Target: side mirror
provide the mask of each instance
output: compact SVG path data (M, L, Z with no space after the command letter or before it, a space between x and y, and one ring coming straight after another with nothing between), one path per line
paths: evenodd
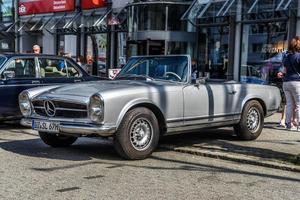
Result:
M7 71L3 72L3 75L4 79L10 79L15 78L15 72L13 71Z
M196 86L202 85L206 84L207 80L207 78L205 77L200 77L200 78L193 80L192 79L192 84L194 84Z

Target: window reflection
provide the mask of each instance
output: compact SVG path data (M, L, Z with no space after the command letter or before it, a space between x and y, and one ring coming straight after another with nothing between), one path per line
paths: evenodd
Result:
M219 27L214 27L202 28L199 37L199 46L200 58L206 58L200 60L199 63L200 67L204 73L203 75L208 77L212 79L227 79L228 73L228 67L229 37L228 39L229 33L229 26L221 26Z
M13 21L13 0L6 0L4 1L0 1L0 10L2 22L9 22Z
M284 52L287 48L287 22L274 22L272 23L250 24L245 24L243 27L243 31L241 59L241 81L243 82L264 84L275 83L278 81L276 76L278 71L282 66L282 57Z

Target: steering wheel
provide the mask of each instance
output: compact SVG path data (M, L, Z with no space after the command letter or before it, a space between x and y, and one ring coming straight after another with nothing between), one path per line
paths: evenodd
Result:
M168 77L170 75L174 77L180 81L182 80L180 76L173 72L166 72L164 75L164 77Z

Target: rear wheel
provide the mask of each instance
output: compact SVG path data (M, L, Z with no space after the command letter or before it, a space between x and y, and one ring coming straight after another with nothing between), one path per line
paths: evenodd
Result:
M247 102L243 109L242 115L239 124L238 124L234 126L234 130L238 137L243 140L254 140L259 137L262 131L264 123L264 114L263 109L261 105L258 101L253 100L248 102Z
M134 160L147 158L155 149L158 143L159 139L159 127L157 119L153 112L146 108L136 108L129 111L124 117L114 137L114 144L115 148L119 155L126 159L130 159Z
M39 135L43 142L48 145L52 147L67 147L73 144L77 139L77 137L70 136L60 135L51 134L43 132L39 132Z

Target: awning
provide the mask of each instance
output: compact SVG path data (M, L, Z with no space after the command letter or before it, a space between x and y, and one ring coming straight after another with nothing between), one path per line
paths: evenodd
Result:
M83 15L83 19L82 22L79 27L82 28L95 28L99 27L106 26L106 20L108 17L112 12L112 10L110 9L103 14L99 14L94 11L95 12L90 13L87 15Z
M270 3L268 4L258 0L250 0L249 3L249 8L246 13L248 14L252 13L267 12L281 11L285 11L291 8L291 5L293 5L293 0L279 0L274 2L276 3L272 4Z
M53 34L58 30L67 30L71 31L72 29L73 33L79 27L78 22L80 18L82 13L80 12L76 12L78 13L73 13L67 14L69 13L64 13L61 15L56 15L58 14L53 15L43 16L37 16L33 15L29 17L20 19L19 24L18 32L22 31L31 32L46 30L50 33ZM12 29L12 27L9 28Z
M194 21L198 19L210 17L222 17L230 15L230 11L234 9L236 4L236 0L195 0L184 15L182 16L182 20L185 20Z

